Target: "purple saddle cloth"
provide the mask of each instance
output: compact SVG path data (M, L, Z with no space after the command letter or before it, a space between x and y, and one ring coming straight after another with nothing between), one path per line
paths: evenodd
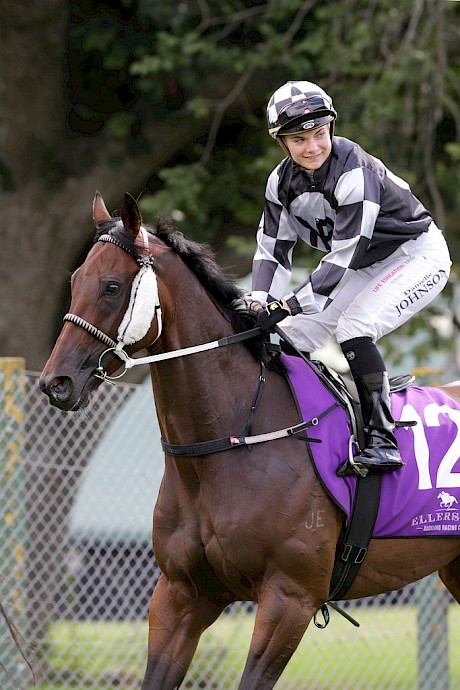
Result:
M436 388L413 386L404 391L392 394L391 401L392 414L395 420L418 422L415 426L398 428L395 432L400 453L406 465L403 469L383 476L380 505L373 534L374 538L436 536L460 536L460 407L448 394ZM317 473L331 497L349 519L354 499L356 477L339 478L336 474L338 467L348 458L351 432L348 417L342 407L337 407L308 431L309 436L320 439L322 443L314 443L310 445ZM332 394L325 388L310 366L300 358L283 354L282 358L304 422L319 416L335 402Z

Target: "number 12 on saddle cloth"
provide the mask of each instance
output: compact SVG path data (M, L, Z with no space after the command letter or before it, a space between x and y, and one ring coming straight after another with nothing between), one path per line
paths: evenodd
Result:
M392 412L395 420L413 422L410 426L398 426L395 433L402 458L406 464L401 471L383 476L380 503L373 538L440 536L460 536L460 406L444 391L436 388L412 386L391 396ZM350 424L346 413L342 407L336 407L315 426L315 437L321 441L310 448L318 475L337 504L349 518L352 510L357 478L353 476L337 478L336 471L349 455ZM298 357L282 355L300 413L305 420L318 416L333 403L334 398L308 364Z

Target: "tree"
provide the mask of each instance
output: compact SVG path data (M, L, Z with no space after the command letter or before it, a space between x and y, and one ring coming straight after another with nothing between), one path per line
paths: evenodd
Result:
M53 342L68 295L68 276L91 237L90 201L96 189L101 189L111 208L118 207L123 191L144 192L144 210L149 218L175 210L184 230L222 246L222 238L237 234L252 241L261 206L266 174L280 155L264 132L264 106L268 96L284 79L312 77L332 92L339 109L338 129L344 135L359 136L361 142L408 178L444 226L443 194L447 196L451 214L458 213L458 179L451 170L458 155L458 56L454 39L459 16L454 2L413 0L375 3L359 0L325 3L313 0L194 2L182 2L179 7L153 0L112 2L47 0L33 6L4 0L0 83L3 96L0 102L3 233L1 270L0 351L2 355L25 355L29 369L41 369Z
M191 142L204 135L209 127L213 107L207 117L195 120L184 105L170 97L172 82L157 88L158 106L151 94L136 88L136 77L128 73L133 58L130 52L147 40L150 23L137 22L134 3L123 15L122 2L115 13L110 4L85 2L69 5L58 0L51 0L32 7L4 0L4 12L6 17L0 50L2 60L0 113L2 140L0 167L2 187L3 235L1 269L0 354L25 356L29 368L41 368L50 350L62 313L69 274L92 235L90 205L95 190L99 188L114 207L128 186L132 192L142 189L151 176ZM196 93L212 91L218 103L237 78L230 74L224 83L219 75L203 75ZM126 51L124 68L110 63L116 48ZM255 85L248 107L264 97L263 90ZM111 52L104 44L99 48L107 27L112 38ZM89 30L89 37L83 45L80 22ZM126 133L125 124L130 124L131 132ZM91 108L91 95L97 107Z

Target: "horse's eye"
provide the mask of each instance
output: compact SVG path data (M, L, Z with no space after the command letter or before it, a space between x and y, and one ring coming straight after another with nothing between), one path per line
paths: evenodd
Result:
M115 295L119 292L121 287L119 283L115 282L110 282L106 285L105 292L106 294L111 295Z

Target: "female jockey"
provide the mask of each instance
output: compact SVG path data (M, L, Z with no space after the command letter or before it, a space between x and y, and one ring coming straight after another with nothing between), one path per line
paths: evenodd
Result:
M353 459L371 473L387 473L404 467L394 435L394 421L391 415L388 377L383 359L375 344L378 339L395 329L431 302L447 284L451 263L446 241L429 213L411 191L408 184L388 170L383 163L346 138L334 136L334 122L337 115L331 99L321 87L306 81L290 81L279 88L270 99L267 110L269 133L288 155L268 177L264 211L257 235L257 248L254 256L252 286L249 302L259 307L258 322L264 332L271 332L278 323L299 349L311 353L321 346L334 333L347 360L359 394L365 424L366 448ZM318 266L301 285L288 294L284 294L290 279L293 249L299 237L311 246L325 253Z

